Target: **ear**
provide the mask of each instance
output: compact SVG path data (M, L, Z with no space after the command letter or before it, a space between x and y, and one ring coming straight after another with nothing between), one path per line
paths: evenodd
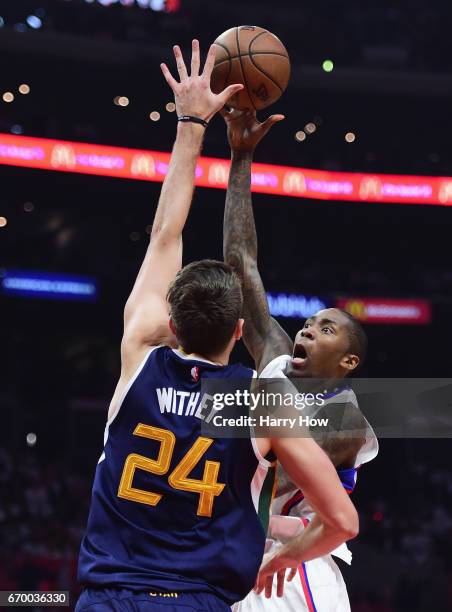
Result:
M234 337L236 341L240 340L242 337L243 332L244 318L243 320L242 318L238 320L236 326L234 333Z
M356 355L350 354L346 354L341 360L340 364L342 368L344 368L346 371L350 372L354 370L359 366L360 360L358 356Z

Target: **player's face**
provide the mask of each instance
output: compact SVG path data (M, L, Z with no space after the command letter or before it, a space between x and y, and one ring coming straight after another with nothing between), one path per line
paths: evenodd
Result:
M349 371L346 366L349 356L349 322L346 316L337 309L332 308L319 311L313 316L307 319L303 327L296 335L293 350L293 357L285 373L290 377L337 378L343 378Z

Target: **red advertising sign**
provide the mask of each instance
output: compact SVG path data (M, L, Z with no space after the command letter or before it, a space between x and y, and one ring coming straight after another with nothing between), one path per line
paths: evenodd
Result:
M345 310L363 323L398 324L412 324L419 325L431 323L431 306L430 302L426 300L422 300L371 298L352 297L338 299L336 303L337 307Z
M452 177L411 176L332 172L266 164L253 164L251 191L293 197L325 200L386 203L444 205L452 206ZM141 150L5 134L0 134L0 164L139 180L162 182L167 172L170 154L165 152ZM196 186L226 189L228 179L230 162L224 159L201 157L196 168Z

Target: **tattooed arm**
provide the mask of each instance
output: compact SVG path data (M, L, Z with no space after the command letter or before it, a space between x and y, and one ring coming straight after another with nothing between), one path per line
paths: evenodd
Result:
M253 358L259 373L275 357L292 352L292 341L276 321L270 316L266 294L257 266L257 238L252 206L251 191L251 167L254 150L258 143L274 124L285 117L275 114L261 124L253 111L244 112L235 110L223 113L228 129L228 137L232 153L232 160L225 206L223 237L224 260L234 268L242 280L244 299L244 309L243 316L245 320L243 336L245 344Z

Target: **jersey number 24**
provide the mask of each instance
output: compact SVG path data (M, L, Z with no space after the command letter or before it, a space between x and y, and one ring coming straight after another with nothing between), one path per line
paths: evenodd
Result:
M133 453L128 456L125 462L117 495L122 498L140 503L156 506L162 498L161 494L134 488L133 483L134 473L137 468L161 476L166 475L169 469L176 441L176 437L172 431L139 423L134 431L134 435L140 436L161 442L157 460ZM200 436L168 477L169 485L175 489L200 494L197 512L197 516L212 517L214 497L220 495L226 484L218 483L217 479L220 466L219 462L206 460L202 480L188 478L188 474L195 468L214 440Z

